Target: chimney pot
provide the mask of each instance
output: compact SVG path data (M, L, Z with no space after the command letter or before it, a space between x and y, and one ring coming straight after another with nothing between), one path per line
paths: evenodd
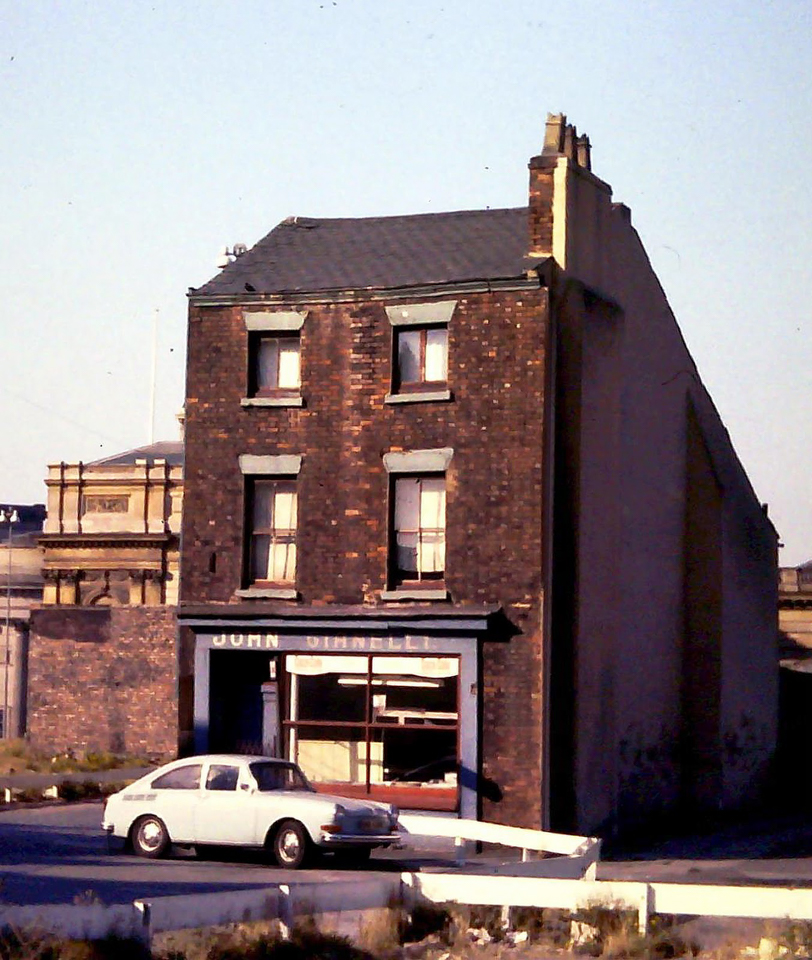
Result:
M585 134L578 137L576 142L577 150L577 162L580 167L591 171L591 147L589 137Z
M546 124L544 143L542 153L547 155L552 154L559 154L563 151L564 141L564 129L566 125L566 116L563 114L554 114L548 113Z
M576 161L576 152L575 143L577 135L576 129L574 125L567 124L564 129L564 137L563 152L565 156L571 160Z

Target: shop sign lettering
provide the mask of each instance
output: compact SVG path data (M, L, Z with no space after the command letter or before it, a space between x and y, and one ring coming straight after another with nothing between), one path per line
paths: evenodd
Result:
M259 633L241 634L231 634L216 634L212 636L212 647L219 648L261 650L277 649L334 652L379 652L383 653L404 652L418 653L433 652L437 643L428 637L342 636L319 636L287 637L280 642L280 635Z
M431 639L427 637L388 637L374 636L368 637L313 636L305 638L307 650L334 651L385 652L420 652L431 651L433 648Z
M223 648L223 647L253 649L277 649L279 645L279 636L274 634L222 634L213 636L212 643L214 647Z

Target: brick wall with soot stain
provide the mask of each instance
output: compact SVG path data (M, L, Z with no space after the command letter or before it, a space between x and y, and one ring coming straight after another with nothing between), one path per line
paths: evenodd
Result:
M242 408L239 400L246 395L247 339L241 307L191 307L187 380L184 524L181 587L184 603L230 603L242 582L244 506L239 454L300 454L297 588L303 603L377 604L386 585L388 479L381 457L386 451L453 447L455 452L447 478L447 585L454 604L500 604L520 632L505 644L486 644L484 657L483 774L494 782L490 795L502 794L501 802L486 802L487 817L539 825L539 741L541 727L539 621L542 549L543 438L547 313L545 289L516 292L495 292L459 297L449 328L449 385L455 399L449 403L385 404L391 385L392 330L382 302L311 305L302 333L303 408Z
M176 608L49 608L32 611L29 657L29 697L28 716L29 738L35 747L57 752L69 750L174 756L177 749Z

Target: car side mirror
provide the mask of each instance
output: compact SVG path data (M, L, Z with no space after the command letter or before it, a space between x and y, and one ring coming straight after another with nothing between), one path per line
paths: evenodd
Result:
M253 792L252 786L248 783L241 783L240 785L240 789L245 792L249 792L249 793Z

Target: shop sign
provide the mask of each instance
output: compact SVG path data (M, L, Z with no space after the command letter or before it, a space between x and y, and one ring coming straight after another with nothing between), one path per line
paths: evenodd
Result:
M301 650L331 652L382 652L421 653L438 651L442 648L442 644L428 637L338 636L309 636L280 638L279 634L260 633L216 634L211 637L212 646L218 648L260 650Z

